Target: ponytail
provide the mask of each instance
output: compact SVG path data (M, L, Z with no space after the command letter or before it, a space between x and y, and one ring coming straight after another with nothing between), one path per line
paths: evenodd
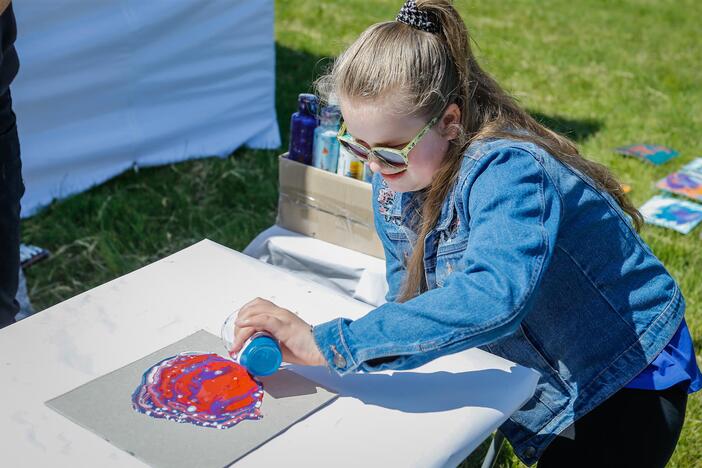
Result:
M435 33L449 58L447 62L454 76L454 88L443 104L456 103L461 111L461 122L457 138L451 140L444 164L435 175L429 187L425 189L424 200L418 222L419 229L417 239L406 265L406 276L397 301L404 302L421 293L427 289L424 266L425 240L438 221L443 203L457 178L462 159L462 155L467 146L470 129L477 128L476 122L471 122L471 114L468 109L470 92L469 67L468 59L472 57L466 27L458 13L449 2L433 0L417 0L417 8L426 11L434 17L439 25L439 32ZM440 112L444 110L444 105Z
M554 157L593 180L602 190L608 192L631 218L638 231L644 219L630 201L613 175L605 166L583 158L571 140L543 126L521 108L477 62L471 50L469 35L464 22L450 0L416 0L411 7L422 16L419 27L411 21L402 21L402 11L397 20L372 25L345 51L335 60L331 72L315 81L317 89L351 101L373 101L391 97L396 110L403 114L429 119L442 115L449 104L455 103L461 111L460 123L451 125L458 137L451 139L442 166L434 176L430 185L416 195L423 198L422 209L411 222L418 235L412 254L405 265L407 273L398 301L403 302L427 290L424 272L424 243L429 233L437 223L443 203L456 182L465 150L473 141L490 138L505 138L530 142L542 147ZM423 19L430 18L429 26Z

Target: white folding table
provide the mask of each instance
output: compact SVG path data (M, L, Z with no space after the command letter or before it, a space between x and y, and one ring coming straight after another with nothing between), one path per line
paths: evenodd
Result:
M48 408L44 402L153 352L202 328L217 335L228 314L254 297L261 296L294 311L313 325L341 316L357 318L372 310L371 306L210 241L204 240L161 260L81 294L0 331L0 390L4 404L0 406L0 458L3 466L92 466L111 467L144 466L140 461ZM538 379L536 372L477 349L471 349L445 356L414 370L337 376L322 367L289 366L294 370L339 392L340 397L240 460L235 467L280 466L448 466L455 467L513 412L532 396Z

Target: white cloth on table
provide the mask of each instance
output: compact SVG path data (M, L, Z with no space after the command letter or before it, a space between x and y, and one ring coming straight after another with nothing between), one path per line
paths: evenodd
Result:
M274 225L260 233L246 248L242 253L294 273L298 276L325 286L376 307L384 303L388 288L385 276L385 264L384 260L314 238L305 236Z

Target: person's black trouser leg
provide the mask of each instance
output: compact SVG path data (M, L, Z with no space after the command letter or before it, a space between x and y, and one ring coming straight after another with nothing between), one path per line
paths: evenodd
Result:
M19 266L19 241L20 200L24 192L24 187L21 174L20 147L9 91L0 97L0 329L14 322L14 317L19 310L19 305L16 300Z
M679 384L664 390L654 390L622 389L574 424L574 435L568 436L559 435L547 448L539 460L537 468L590 466L595 467L613 467L664 468L674 451L683 425L688 397L685 385Z

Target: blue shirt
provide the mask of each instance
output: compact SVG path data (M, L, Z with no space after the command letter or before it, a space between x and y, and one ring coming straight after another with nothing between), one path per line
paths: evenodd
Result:
M681 382L687 382L687 390L689 394L702 389L702 374L697 364L692 339L684 319L672 339L648 367L627 384L625 388L652 390L661 390L669 388Z

